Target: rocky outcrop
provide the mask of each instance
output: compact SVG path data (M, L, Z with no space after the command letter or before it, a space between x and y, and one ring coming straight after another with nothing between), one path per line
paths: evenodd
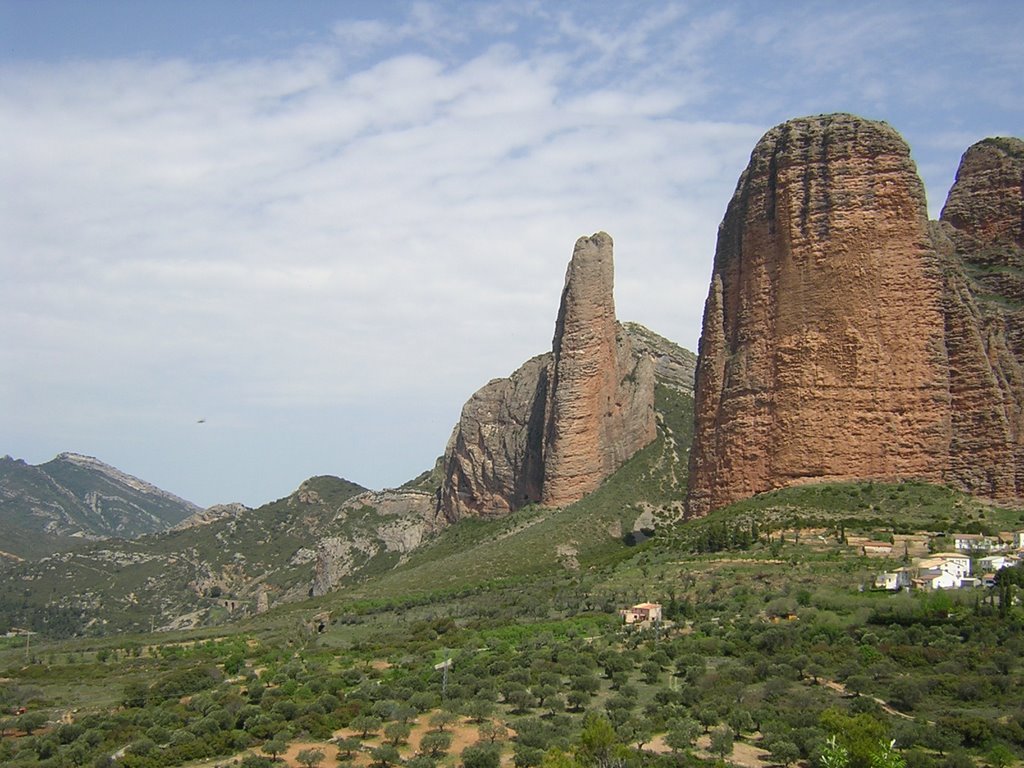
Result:
M694 378L696 366L696 354L651 331L638 323L626 322L622 326L624 331L629 338L636 353L649 355L654 362L656 379L663 384L692 394L694 387Z
M335 515L335 523L343 522L343 535L321 537L316 543L315 553L310 559L314 561L314 571L309 590L310 596L320 596L336 589L344 578L351 575L376 559L395 565L437 530L434 496L419 492L393 490L360 494L345 501Z
M445 451L443 480L439 496L439 509L451 520L467 516L497 517L505 515L528 504L540 501L544 477L542 451L548 378L553 356L549 353L531 359L507 378L493 380L476 392L465 405Z
M980 291L964 249L1000 263L1020 218L1020 169L1015 172L988 146L968 152L941 228L928 223L923 189L904 140L889 126L848 115L828 115L791 121L769 131L755 147L720 227L710 292L706 302L696 379L695 432L690 462L689 514L698 515L754 493L805 482L862 479L894 480L911 478L954 483L973 492L996 496L1012 495L1021 464L1016 460L1015 389L1020 371L1010 320L979 305Z
M670 383L685 382L689 363L683 350L638 325L631 331L617 323L614 310L612 240L606 233L578 240L567 273L551 352L531 359L508 378L492 380L467 402L446 449L442 485L438 495L438 511L451 521L466 516L501 516L532 503L559 507L583 498L655 436L654 389L656 367L672 377Z

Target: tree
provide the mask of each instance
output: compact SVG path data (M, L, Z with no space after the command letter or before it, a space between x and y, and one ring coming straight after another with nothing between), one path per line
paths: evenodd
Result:
M494 703L490 700L476 698L467 702L464 708L464 712L473 722L478 724L482 723L490 716L494 709Z
M997 743L991 747L986 756L986 764L992 768L1006 768L1014 763L1016 758L1013 752L1004 743Z
M282 739L276 737L267 741L262 745L262 749L265 753L270 754L272 759L276 760L278 756L287 749L287 743Z
M516 768L535 768L541 765L545 757L544 751L539 748L516 742L513 747L513 763Z
M645 678L645 682L651 685L657 684L659 680L661 672L661 668L659 664L652 660L647 660L641 666L641 671Z
M580 763L586 766L594 766L598 768L615 768L623 764L625 748L619 741L611 722L606 718L591 714L586 716L583 729L580 734L576 750L576 756Z
M871 768L905 768L905 760L895 748L895 741L891 740L888 742L881 742L878 747L877 751L872 755L871 762Z
M382 724L381 718L371 715L360 715L351 720L350 727L361 735L364 740L371 733L377 732L380 728Z
M712 729L709 749L713 754L717 755L723 760L732 753L734 742L733 730L729 727L725 725Z
M326 756L322 750L313 748L308 748L299 751L296 758L299 763L306 768L315 768L323 762Z
M878 745L884 741L888 732L887 726L870 715L863 713L851 716L842 713L834 709L824 710L820 717L821 726L836 737L838 743L847 750L849 768L869 768L873 756L878 750Z
M439 731L443 732L447 726L453 725L460 718L455 713L445 710L441 710L432 714L429 719L428 723Z
M729 713L728 720L728 725L732 728L735 738L739 738L742 732L752 729L754 724L750 712L745 709L734 709Z
M669 730L665 737L665 743L675 752L684 752L691 748L701 729L699 724L691 718L683 718L670 724Z
M647 718L629 717L616 731L620 738L630 743L635 743L637 749L642 750L644 746L651 738L653 734Z
M572 755L556 748L553 748L544 753L542 759L538 764L543 768L580 768L580 764Z
M573 689L567 695L567 702L572 711L577 712L581 712L589 701L591 695L585 691Z
M695 709L696 718L703 728L705 734L709 733L711 727L719 723L720 719L718 712L714 709L705 705Z
M401 759L398 748L390 744L384 744L374 748L371 752L371 757L374 765L384 768L399 763Z
M407 723L396 721L385 724L383 730L384 736L389 742L395 746L405 742L408 738L411 732L411 726Z
M500 763L500 751L496 745L488 744L476 744L465 748L462 753L462 765L466 768L498 768Z
M35 711L23 714L19 716L16 722L18 728L26 733L26 735L32 735L33 731L43 727L47 722L47 717L44 712Z
M535 697L528 691L524 689L517 689L510 692L507 698L513 712L520 714L527 712L535 703Z
M419 750L422 754L426 754L432 757L438 757L446 753L450 747L453 737L450 732L434 731L423 735L420 741Z
M481 723L478 728L481 740L487 741L490 743L494 743L498 741L502 741L508 737L508 729L503 723L488 720Z
M339 759L349 760L353 757L354 753L362 747L362 743L359 739L352 737L337 739L335 742L339 750Z
M787 768L799 759L800 755L800 751L796 744L791 741L784 739L775 739L770 745L769 750L772 760Z

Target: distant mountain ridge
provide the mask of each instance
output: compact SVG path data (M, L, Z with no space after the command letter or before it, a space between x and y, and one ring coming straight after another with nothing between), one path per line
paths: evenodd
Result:
M2 550L16 558L35 557L72 546L76 541L117 537L129 539L166 530L190 516L201 512L200 507L90 456L66 452L43 464L35 465L7 456L0 458L0 523L8 533Z

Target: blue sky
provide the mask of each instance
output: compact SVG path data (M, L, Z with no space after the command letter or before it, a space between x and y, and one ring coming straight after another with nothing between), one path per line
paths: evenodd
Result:
M36 464L66 450L88 453L202 505L235 500L254 505L285 495L311 474L336 474L371 487L396 486L434 463L471 392L549 347L565 270L576 237L604 229L615 238L617 312L695 350L718 224L754 143L767 129L791 117L842 110L889 122L908 140L937 217L963 150L984 136L1024 134L1024 12L1018 2L739 3L505 2L63 2L0 0L0 361L0 451Z

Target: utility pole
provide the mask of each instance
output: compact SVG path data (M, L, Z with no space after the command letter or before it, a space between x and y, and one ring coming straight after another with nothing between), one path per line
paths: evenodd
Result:
M442 701L446 699L448 682L449 670L452 664L448 649L445 649L445 660L434 666L435 670L440 670L442 673Z

